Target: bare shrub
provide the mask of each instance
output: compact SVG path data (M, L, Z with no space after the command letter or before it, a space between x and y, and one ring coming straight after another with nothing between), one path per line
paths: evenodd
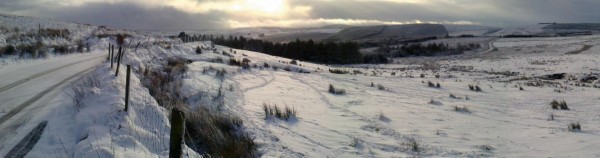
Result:
M212 111L206 108L200 107L200 108L187 112L186 125L186 139L185 143L196 151L202 154L208 154L217 157L256 157L256 144L252 141L255 139L247 133L243 132L240 132L243 122L240 118L224 113L216 111Z
M490 151L495 149L489 145L478 145L477 147L481 149L481 150Z
M91 94L90 89L100 87L100 81L97 79L91 76L87 76L83 78L78 82L72 85L71 86L72 94L67 93L72 99L72 100L74 104L74 109L78 112L83 106L83 101L87 96Z
M407 137L407 141L408 141L406 145L414 152L420 152L422 149L422 145L421 141L417 138L413 137L409 137L408 139Z
M353 70L353 73L354 75L363 74L363 72L359 70Z
M219 70L218 70L215 75L215 76L220 78L224 78L224 77L227 73L227 71L223 68Z
M209 62L218 63L224 63L224 61L222 57L216 57L211 59L210 58Z
M482 90L477 84L475 87L475 91L477 92L481 92Z
M86 95L85 88L78 86L73 85L71 88L71 89L73 92L73 94L68 94L72 99L74 106L75 111L78 112L79 112L83 105L83 99L84 99Z

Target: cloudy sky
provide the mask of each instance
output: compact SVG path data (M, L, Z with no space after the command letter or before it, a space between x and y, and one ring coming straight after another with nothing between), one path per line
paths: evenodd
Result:
M364 25L369 24L441 23L470 24L504 27L533 24L540 22L600 22L600 0L0 0L0 13L51 18L76 22L110 26L122 28L150 30L203 29L220 29L261 26L298 27L318 26L334 24Z

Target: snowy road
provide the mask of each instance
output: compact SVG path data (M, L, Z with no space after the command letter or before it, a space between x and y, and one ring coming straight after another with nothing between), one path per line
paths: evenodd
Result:
M10 65L0 70L0 145L0 155L4 154L23 138L33 127L42 120L41 116L46 112L52 110L45 106L65 89L69 83L105 60L106 53L87 53L83 54L72 55L44 60L37 60L25 63Z

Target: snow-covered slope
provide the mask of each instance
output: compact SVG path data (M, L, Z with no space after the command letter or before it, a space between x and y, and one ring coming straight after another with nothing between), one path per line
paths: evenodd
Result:
M261 68L244 71L234 76L233 80L240 91L232 98L238 107L233 110L246 120L246 127L255 134L257 142L262 142L260 150L267 156L284 157L403 157L417 156L468 157L528 157L532 156L585 157L599 154L594 148L600 146L598 109L599 90L587 82L584 88L579 81L563 79L555 82L551 81L540 87L530 86L526 83L539 82L532 77L564 72L576 78L591 73L600 73L600 68L595 64L600 56L596 48L598 35L582 37L513 39L503 39L494 43L498 50L462 57L429 57L407 58L402 60L414 60L413 65L365 65L360 68L343 68L351 71L356 70L364 74L336 74L320 71L331 68L322 65L299 62L303 67L313 71L309 74ZM262 108L264 103L293 107L298 111L298 119L290 121L276 119L266 119ZM233 50L242 58L250 58L255 64L289 62L290 60L242 50ZM552 110L548 104L554 99L565 100L571 110ZM346 95L335 95L328 93L329 84L346 90ZM571 123L579 123L583 126L581 132L570 132L567 125ZM592 45L591 49L575 54L565 54L582 48L582 45ZM470 91L467 85L476 85L482 88L483 92ZM441 88L429 88L424 82L441 83ZM418 150L413 150L411 144L415 138L420 145ZM425 65L432 68L438 67L442 70L419 70ZM455 111L455 107L467 107L469 112ZM450 68L464 65L464 71L456 71ZM519 74L506 76L506 71ZM230 51L224 47L218 47L220 51ZM417 77L423 73L425 78ZM437 79L434 74L441 74ZM556 89L563 89L558 94ZM378 89L379 84L383 90Z
M189 62L187 72L178 76L181 96L192 108L204 106L239 117L243 122L243 130L249 133L257 144L259 156L268 157L592 157L600 155L597 149L600 145L600 91L598 81L582 80L600 74L600 68L597 63L600 58L600 36L588 36L549 38L510 38L497 40L488 38L455 39L451 42L490 42L489 51L452 56L422 57L395 59L395 64L330 66L302 61L291 65L292 60L259 53L212 45L209 41L188 43L166 38L160 34L115 30L95 31L101 34L126 33L130 35L126 42L129 47L122 63L133 66L131 102L129 112L124 112L125 67L121 64L120 75L116 78L109 62L102 63L89 74L54 97L46 100L47 106L37 109L39 115L22 121L29 122L16 131L13 140L1 142L0 154L5 154L38 122L47 120L48 124L39 141L27 156L32 157L166 157L168 153L169 131L168 110L158 104L139 80L144 70L160 68L168 58L179 57ZM265 116L264 104L294 108L298 114L289 120ZM114 38L100 38L96 37L89 38L93 55L105 56L107 43L114 43ZM81 108L77 111L70 96L77 90L85 92ZM555 110L549 105L554 99L568 103L569 110ZM248 63L249 70L228 63L230 58ZM542 80L545 75L566 73L565 78L554 80ZM20 65L30 61L24 61L0 69L0 74ZM332 94L328 91L333 87L344 90L346 94ZM536 32L537 27L504 32ZM332 74L329 69L348 70L348 74ZM581 130L569 130L570 123L580 123ZM186 156L197 157L194 151L185 148ZM478 86L482 91L469 90L469 85ZM205 48L200 55L195 53L196 47ZM437 88L428 86L428 81L441 86Z

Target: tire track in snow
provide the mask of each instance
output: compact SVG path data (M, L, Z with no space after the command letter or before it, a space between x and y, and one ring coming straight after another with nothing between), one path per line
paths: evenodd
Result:
M304 84L315 91L320 95L322 101L328 104L331 109L339 110L343 112L347 113L357 118L362 121L366 122L368 125L361 127L361 131L362 130L368 131L380 134L383 136L387 136L397 141L400 145L404 144L412 137L407 135L402 134L394 129L383 123L373 118L368 117L344 108L340 108L331 103L324 94L323 96L322 91L321 91L309 83L304 80L300 79L297 74L293 74L290 78L298 81ZM405 154L407 153L408 149L405 149L401 146L396 146L364 141L361 142L373 148L388 152L392 152L396 153L399 152ZM457 151L452 150L444 149L440 147L427 146L423 148L425 148L428 150L434 151L435 154L443 153L453 155L462 155L466 154L467 155L471 154L473 155L477 155L477 153L465 153ZM424 110L411 107L407 106L403 106L403 107L415 110ZM378 129L371 131L369 129ZM351 137L354 138L359 138L357 137Z
M252 111L244 110L240 110L238 111L234 110L230 111L234 113L244 120L248 120L248 123L244 123L245 128L253 133L256 138L258 134L258 137L263 139L277 142L280 139L269 130L265 123L254 121L255 120L265 120L263 119L258 119L254 117L254 113L249 113ZM246 104L245 93L248 91L264 87L271 83L271 82L275 81L275 77L272 72L270 72L271 76L271 80L267 82L255 87L247 88L245 90L241 90L237 91L239 96L239 100L235 100L235 105L240 109L244 109L243 105ZM305 157L305 154L292 150L288 147L280 143L269 143L268 145L272 147L266 147L273 149L279 149L277 151L281 152L285 152L295 157ZM242 84L236 80L231 80L239 87ZM260 77L261 78L264 80L264 78Z
M29 121L32 117L26 115L32 115L29 113L24 115L20 115L16 120L11 121L11 124L6 125L7 121L12 118L18 114L23 110L31 105L40 99L51 93L52 91L68 82L77 77L83 74L90 72L96 66L91 66L93 67L78 72L71 76L48 88L26 101L21 104L14 109L4 115L0 119L0 127L6 124L5 128L0 129L0 142L4 143L8 139L19 133L14 133L18 128L22 127L25 122ZM47 101L51 100L49 98L42 100L44 101L37 104L40 105ZM5 147L0 147L1 149Z
M383 125L375 120L359 114L350 110L337 107L329 101L326 96L322 94L320 90L308 83L303 80L299 79L298 80L297 74L293 74L295 75L290 76L290 78L300 82L303 84L307 86L317 93L320 97L322 101L329 105L330 109L333 109L338 110L351 115L357 118L362 121L366 122L370 126L375 126L384 129L388 132L393 134L389 134L386 136L391 136L396 140L400 142L402 142L406 137L401 134L393 129L388 127L388 126ZM371 147L383 150L383 148L378 148L382 146L380 145L373 145L378 143L367 143ZM389 153L388 149L383 151L388 151ZM358 138L356 137L351 137L354 138Z
M25 108L44 96L51 91L65 83L78 76L82 74L79 74L83 72L88 72L95 67L92 67L71 76L50 87L39 93L33 97L19 105L15 108L4 115L0 118L0 126L9 119L18 113Z
M274 81L275 79L274 75L272 71L269 71L269 72L271 79L269 80L267 80L262 77L260 77L261 79L265 81L265 82L257 86L251 87L241 90L242 92L243 93L256 89L264 87L268 85ZM239 83L238 84L239 86Z
M22 84L26 82L34 79L45 75L62 69L84 62L96 59L102 57L93 57L95 58L88 59L81 61L70 63L66 65L55 68L47 71L38 73L25 78L18 81L12 83L0 88L0 93L2 93L10 89Z

